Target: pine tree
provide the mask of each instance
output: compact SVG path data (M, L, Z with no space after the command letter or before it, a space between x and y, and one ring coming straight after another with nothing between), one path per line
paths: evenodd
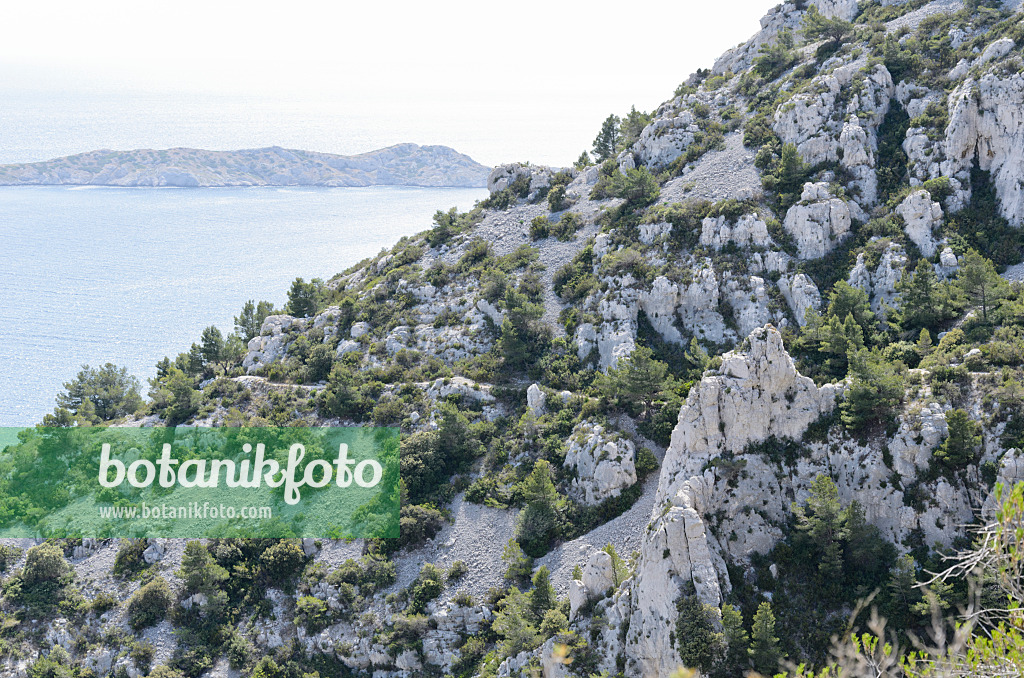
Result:
M894 363L885 360L877 349L862 349L849 354L849 373L852 379L841 407L841 417L848 430L858 430L869 422L888 420L902 401L904 393L904 365L898 362Z
M779 638L775 636L775 617L769 602L765 601L760 604L753 620L749 653L755 669L764 675L772 675L777 671L780 658L779 643Z
M901 329L907 333L920 328L929 328L945 318L942 307L942 287L930 262L922 258L918 263L912 275L904 275L895 287L899 293L900 307L897 320Z
M607 370L606 374L599 377L598 387L606 397L632 407L640 409L641 418L648 419L651 404L662 391L665 384L668 366L653 358L653 351L648 347L641 346L636 348L630 356L620 361L618 365Z
M589 154L587 151L583 151L579 157L574 164L574 168L578 170L582 170L593 164L593 163Z
M203 330L201 334L201 353L203 360L204 366L214 366L222 360L225 344L223 336L220 330L215 326L211 325Z
M830 477L819 474L812 483L810 489L810 495L804 507L793 503L792 509L797 521L797 528L808 535L814 545L822 551L818 566L819 575L822 585L834 594L838 593L838 586L841 580L843 563L843 542L848 535L845 516L839 500L837 487Z
M957 275L956 283L960 290L974 303L980 305L984 322L988 320L988 312L995 305L997 301L1005 296L1008 290L1008 283L998 275L992 262L985 258L972 248L964 255L962 264Z
M514 656L524 650L533 649L539 641L536 626L530 622L531 616L528 596L513 587L500 603L492 627L493 631L501 637L501 650L504 656Z
M829 296L829 305L825 316L836 316L845 321L848 314L852 314L854 319L861 328L865 343L870 343L875 331L875 315L871 310L868 295L862 290L852 286L841 280L835 284Z
M920 591L916 587L916 564L914 558L908 554L899 558L891 569L885 590L886 600L883 610L886 617L894 628L906 628L910 621L911 608L921 599Z
M253 300L248 300L244 305L240 315L235 317L234 322L236 334L247 344L253 338L259 335L263 321L274 311L272 302L262 301L257 303Z
M551 479L550 463L545 460L537 460L533 470L524 483L523 492L526 505L519 516L516 532L516 536L525 553L533 557L539 557L546 553L557 533L560 516L560 510L557 491Z
M717 619L713 618L718 609L702 604L699 598L691 593L690 595L681 595L677 602L678 615L673 640L676 649L684 665L688 668L696 668L705 673L713 666L722 646L723 636L715 631Z
M721 620L726 648L724 660L712 675L724 677L744 675L743 669L749 664L749 636L743 625L743 616L741 611L729 604L724 604L721 609Z
M317 308L317 299L319 291L319 281L314 279L307 283L300 277L294 280L288 292L288 299L287 310L290 315L301 318L315 315Z
M948 435L934 455L949 468L954 470L962 468L974 461L977 449L981 442L981 437L978 430L978 425L972 420L967 412L961 409L955 409L946 412L945 417L947 423Z
M611 114L604 121L598 134L593 143L594 156L599 163L614 157L619 136L619 126L621 121L618 116Z
M548 567L542 565L533 576L532 581L534 587L530 594L530 606L534 616L539 621L543 620L546 613L557 605L557 594L550 580L550 573Z
M915 349L918 354L922 359L931 354L934 349L931 336L927 329L921 329L921 330Z
M853 23L837 17L827 18L819 12L817 6L811 5L805 13L801 30L805 37L811 40L823 38L827 39L837 46L842 43L844 39L853 32Z

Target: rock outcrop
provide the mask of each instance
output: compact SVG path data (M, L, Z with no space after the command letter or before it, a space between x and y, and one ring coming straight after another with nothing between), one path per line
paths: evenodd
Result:
M937 250L937 243L934 237L934 231L941 223L943 216L941 205L937 202L933 202L928 191L921 189L911 193L897 206L896 211L904 220L907 237L917 246L923 256L930 258L934 256Z
M850 231L852 221L849 206L841 199L831 196L826 183L806 183L801 196L801 203L792 206L787 212L783 227L793 236L801 259L809 259L820 258L836 247L847 235Z
M575 427L569 441L564 466L575 471L576 476L571 483L571 491L583 504L594 505L618 495L637 481L635 466L635 446L628 438L607 432L603 426L592 422L583 422Z

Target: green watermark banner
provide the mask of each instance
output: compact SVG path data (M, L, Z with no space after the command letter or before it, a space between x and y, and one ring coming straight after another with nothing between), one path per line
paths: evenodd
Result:
M32 428L0 428L0 537L281 537L353 538L399 537L399 429L378 427L291 427L63 428L38 427Z

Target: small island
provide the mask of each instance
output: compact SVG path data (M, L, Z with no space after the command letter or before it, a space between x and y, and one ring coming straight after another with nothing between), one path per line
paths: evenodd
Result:
M352 187L387 185L435 187L485 187L490 169L447 146L404 143L360 154L348 156L275 147L229 151L214 151L186 148L159 150L146 149L125 151L99 150L36 163L0 165L0 186L19 185L81 185L139 187L301 186Z

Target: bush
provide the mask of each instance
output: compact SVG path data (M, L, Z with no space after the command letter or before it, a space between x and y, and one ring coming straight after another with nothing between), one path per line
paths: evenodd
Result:
M550 225L550 234L562 242L572 240L576 232L581 228L583 224L582 220L578 214L572 212L568 212L563 215L559 221L554 224Z
M572 261L555 272L552 281L553 289L558 296L568 303L581 301L587 297L595 286L597 281L592 272L593 262L593 247L588 245L575 256Z
M326 603L322 600L313 596L301 596L296 603L296 618L309 633L317 633L328 625L328 612Z
M549 207L552 212L562 211L571 207L572 201L566 195L565 185L558 184L551 188L547 196Z
M438 597L444 589L444 577L439 568L431 563L425 563L416 579L410 586L410 602L406 612L415 615L425 613L427 603Z
M551 223L546 216L538 216L533 219L529 229L529 233L531 240L538 240L547 238L550 234Z
M65 558L62 550L56 545L51 542L47 542L31 548L27 552L26 560L21 579L29 587L42 583L58 580L70 571L70 567Z
M129 599L126 610L130 626L136 631L149 627L163 620L166 616L167 612L174 600L173 594L167 582L161 577L157 577L142 587Z
M293 579L300 572L305 561L305 555L298 540L290 539L282 539L265 550L260 557L261 571L272 583L277 584Z
M109 362L99 368L92 368L85 364L73 380L64 384L65 391L57 396L58 409L64 409L81 419L91 423L97 423L131 414L143 406L138 378L129 374L126 367L119 368Z
M121 577L127 577L140 571L147 566L142 556L149 542L145 539L120 539L113 570L114 574Z
M448 571L447 576L447 581L458 581L468 573L468 567L464 561L459 560L454 562L453 562Z

